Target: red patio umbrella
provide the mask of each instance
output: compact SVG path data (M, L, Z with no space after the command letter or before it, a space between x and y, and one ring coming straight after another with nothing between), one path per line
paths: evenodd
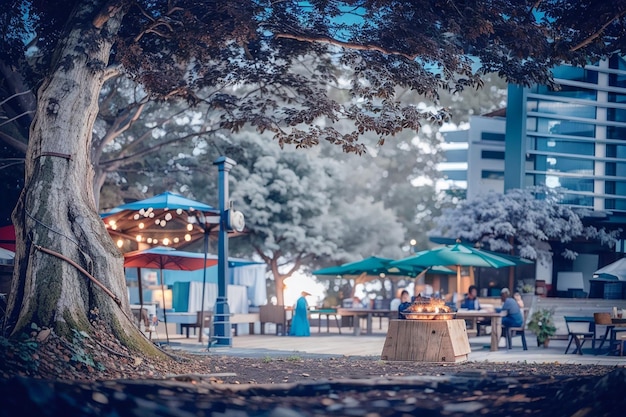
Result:
M160 275L164 320L166 332L166 339L169 344L169 337L167 327L167 318L165 306L165 298L163 270L172 270L193 271L216 265L218 261L216 258L207 258L205 254L180 251L167 247L156 247L148 249L130 252L124 254L124 267L130 267L155 269L159 269ZM141 277L141 271L139 270L138 277L138 281L140 297L140 309L143 308L143 301ZM201 317L202 324L203 317Z

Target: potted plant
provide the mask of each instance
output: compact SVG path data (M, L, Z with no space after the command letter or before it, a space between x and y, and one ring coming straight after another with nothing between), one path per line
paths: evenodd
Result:
M556 333L556 328L554 324L554 310L552 309L541 308L533 312L533 313L527 327L531 331L536 335L538 346L542 346L547 347L549 342L549 338Z

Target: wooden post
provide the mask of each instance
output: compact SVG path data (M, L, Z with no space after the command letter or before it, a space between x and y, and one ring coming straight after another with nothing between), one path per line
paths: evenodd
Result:
M396 361L450 362L459 362L466 361L471 351L467 335L465 320L390 320L386 339L381 356L381 360Z

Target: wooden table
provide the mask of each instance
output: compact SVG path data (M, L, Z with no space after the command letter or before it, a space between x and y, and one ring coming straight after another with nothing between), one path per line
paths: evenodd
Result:
M313 315L313 314L317 314L319 318L318 319L318 333L321 333L321 320L322 316L326 316L326 321L327 333L329 333L329 322L330 316L334 316L335 321L340 335L341 333L341 326L338 319L338 313L336 309L319 309L317 310L310 310L309 313Z
M354 317L354 321L353 325L354 331L354 335L356 336L360 335L360 319L365 317L366 321L366 334L371 335L373 326L372 325L374 315L385 314L388 316L392 313L392 310L378 309L374 309L352 308L349 309L345 308L339 308L336 313L342 316L350 316Z
M476 310L466 310L464 311L460 311L456 313L456 318L459 319L477 320L479 318L490 318L491 322L491 338L490 351L497 351L499 342L502 332L502 317L507 313L499 313L494 311Z

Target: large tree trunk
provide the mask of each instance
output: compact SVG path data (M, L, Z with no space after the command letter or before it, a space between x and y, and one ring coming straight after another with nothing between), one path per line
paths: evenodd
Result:
M108 63L113 37L119 28L123 14L119 9L105 6L106 2L95 0L79 3L70 21L68 32L58 47L50 74L38 91L36 115L32 124L26 163L25 187L13 215L17 241L15 269L7 311L7 326L12 335L18 334L33 323L54 329L59 335L69 335L73 329L90 332L89 314L97 309L99 317L110 327L111 333L129 347L145 347L149 344L129 319L130 310L124 278L122 257L109 236L96 210L93 193L93 170L90 158L92 130L98 111L98 95L103 82L103 73ZM102 286L97 285L87 275L93 276Z

